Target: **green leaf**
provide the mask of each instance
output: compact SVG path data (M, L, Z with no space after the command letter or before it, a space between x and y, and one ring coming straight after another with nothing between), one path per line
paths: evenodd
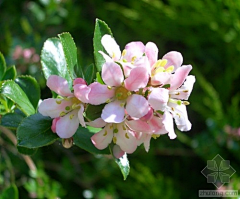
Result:
M130 166L127 156L126 152L121 158L117 159L115 157L115 161L118 165L123 175L124 180L126 180L128 175L129 175L130 171Z
M91 141L91 137L95 134L93 132L94 130L86 128L80 126L76 132L73 137L74 144L81 148L91 153L96 154L110 154L110 152L108 148L104 149L105 150L100 150L95 147Z
M101 41L102 37L106 34L113 36L111 31L107 24L105 22L98 19L97 18L95 26L93 42L94 52L94 56L96 67L98 72L100 72L102 68L102 66L105 62L105 60L101 54L97 51L102 51L106 53L106 52L104 48L101 43Z
M87 104L89 105L86 108L85 113L85 117L86 117L88 121L92 121L96 119L101 117L102 110L106 104L96 105Z
M28 98L27 96L18 84L17 84L13 81L12 80L8 80L3 83L1 89L1 94L11 100L15 103L16 103L19 109L28 116L29 115L31 115L35 113L35 110Z
M3 80L14 80L16 78L17 74L17 72L15 66L11 66L7 68L5 73L2 79Z
M82 67L79 60L81 59L78 59L78 63L79 64L75 65L74 70L75 78L78 77L85 79ZM78 52L78 57L80 57L79 50Z
M24 113L23 113L19 110L18 109L13 113L9 113L5 115L3 115L1 121L1 125L11 129L17 129L17 128L22 121L25 117Z
M51 118L42 116L40 113L36 113L38 114L31 115L30 117L25 118L19 126L17 130L17 132L18 146L22 147L31 148L36 148L45 146L51 144L56 141L59 137L54 133L51 130L52 120Z
M6 69L6 63L3 55L0 51L0 81L1 81L5 73Z
M91 84L95 76L95 68L93 64L91 64L85 68L84 74L85 80L87 83L87 84Z
M60 39L56 38L51 38L45 41L41 54L41 62L43 70L44 75L47 80L50 75L56 75L60 76L64 78L68 81L69 86L71 89L72 81L72 80L68 70L66 61L62 45Z
M17 186L14 184L11 185L5 189L3 191L0 196L0 199L18 199L19 197Z
M19 76L15 81L22 89L26 94L29 100L32 104L35 109L38 107L38 103L40 98L40 89L39 85L36 80L36 79L30 76Z
M71 35L69 34L71 33L63 33L58 35L62 44L63 49L66 62L69 73L71 78L74 79L74 68L77 67L78 67L77 54L77 48Z
M99 82L99 83L104 85L105 83L103 81L101 76L99 72L97 72L96 75L96 81Z
M19 146L17 146L18 152L25 155L30 155L30 156L35 154L36 153L38 149L37 148L31 149Z

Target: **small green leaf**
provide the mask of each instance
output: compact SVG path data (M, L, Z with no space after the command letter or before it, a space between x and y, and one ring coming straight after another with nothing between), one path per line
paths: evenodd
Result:
M91 64L85 68L84 74L85 80L87 83L87 84L91 84L95 76L95 68L93 64Z
M105 83L103 81L101 76L99 72L97 72L96 75L96 81L99 82L99 83L104 85Z
M100 150L95 147L91 141L91 137L95 134L93 132L94 130L82 127L79 127L77 131L76 132L73 137L73 142L74 140L75 145L91 153L96 154L110 154L110 152L108 148L104 149L105 150Z
M78 63L77 58L77 48L72 37L70 33L63 33L58 35L62 44L63 49L66 62L69 73L71 78L73 79L74 77L74 68L77 67Z
M31 148L36 148L45 146L51 144L56 141L59 137L54 133L51 130L52 120L51 118L42 116L40 113L38 113L25 118L19 126L17 130L17 134L18 146L22 147Z
M18 199L19 197L17 186L14 184L11 185L5 189L3 191L0 196L0 199Z
M112 33L110 29L106 23L105 22L98 19L97 18L95 26L93 42L94 52L94 57L97 71L100 72L102 68L102 65L106 62L102 55L97 51L102 51L106 53L105 49L104 48L101 43L101 41L102 37L106 34L112 35Z
M17 84L13 81L12 80L8 80L3 83L1 89L1 94L7 98L11 100L15 103L16 103L19 109L28 116L29 115L31 115L35 113L35 110L32 105L27 96L18 84Z
M7 68L5 73L2 79L3 80L14 80L16 78L17 74L17 72L15 66L11 66Z
M166 84L162 86L162 88L166 88L166 89L170 88L171 85L170 84Z
M31 149L19 146L17 146L18 152L25 155L30 155L30 156L35 154L36 153L38 149L37 148Z
M3 55L0 51L0 81L1 81L5 73L6 69L6 63Z
M51 38L45 41L41 54L41 62L43 70L44 75L47 80L50 75L56 75L60 76L64 78L68 81L69 85L70 88L72 84L72 80L68 70L66 61L62 45L60 39L56 38Z
M130 167L129 163L126 152L121 158L117 159L115 157L115 161L118 165L123 175L124 180L126 180L128 175L129 175L130 171Z
M85 113L85 117L86 117L88 121L92 121L96 119L101 117L102 111L102 110L106 104L96 105L87 104L89 105L86 108Z
M1 121L1 125L11 129L17 129L17 128L21 122L26 116L21 111L17 109L14 113L9 113L7 114L2 116Z
M75 78L79 77L85 79L82 67L79 60L81 59L78 59L78 63L79 64L75 65L74 70L74 75L75 73L74 78ZM78 57L80 57L79 50L78 52Z
M35 109L38 107L38 103L40 98L40 89L39 85L36 80L36 79L30 76L21 76L16 79L15 80L15 81L22 89L26 94L27 95L29 100L32 104Z

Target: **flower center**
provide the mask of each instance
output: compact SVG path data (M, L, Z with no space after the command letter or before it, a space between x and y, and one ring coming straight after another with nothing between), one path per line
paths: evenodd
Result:
M121 86L122 87L118 87L115 92L115 95L118 100L123 100L127 99L130 94L130 93L126 88Z

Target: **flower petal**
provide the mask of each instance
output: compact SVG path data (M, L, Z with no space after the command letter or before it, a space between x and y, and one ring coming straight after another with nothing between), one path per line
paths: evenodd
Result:
M163 88L153 88L152 91L149 96L148 99L149 104L151 105L153 109L158 110L164 111L167 106L167 104L169 97L169 91L167 89Z
M143 56L145 49L145 47L143 43L141 42L132 42L128 43L125 47L126 53L123 58L129 62L133 62L132 61Z
M92 136L91 139L91 140L95 147L101 150L106 148L112 141L113 135L113 131L110 129L110 125L107 125L106 127L97 133Z
M149 61L151 67L157 60L158 56L158 49L155 43L151 42L148 42L146 45L145 49L145 53Z
M86 81L84 79L80 78L76 78L75 80L74 78L73 85L80 84L87 85Z
M192 69L192 66L190 65L183 65L183 66L179 68L174 72L176 73L172 75L172 77L170 85L170 90L175 90L181 86L185 80L189 73Z
M81 104L80 103L80 108L78 112L78 116L80 123L82 127L86 127L86 126L83 115L84 110L84 106Z
M107 52L113 59L115 61L119 60L121 56L121 53L119 45L117 44L114 38L110 35L107 35L107 34L102 37L101 42Z
M124 108L121 103L120 101L114 101L105 105L105 106L102 111L101 117L105 122L110 123L121 123L124 119L125 112Z
M112 151L113 149L113 153L114 157L118 159L122 157L125 153L118 145L114 145Z
M89 99L89 96L88 96L91 90L92 89L88 86L83 84L77 84L73 86L74 90L74 94L76 98L77 98L84 103L88 103Z
M182 104L183 105L177 105L173 103L171 103L170 107L174 107L174 111L172 111L173 116L178 129L181 131L188 131L190 130L192 125L191 124L189 120L188 121L187 109L186 111L186 106Z
M121 86L122 82L123 82L124 78L122 70L120 66L114 62L107 62L103 65L102 70L102 78L106 85L111 86Z
M124 81L125 85L126 88L130 91L134 91L140 88L145 88L149 80L149 75L147 69L143 67L137 67L132 69L128 78Z
M171 139L175 139L177 137L174 131L173 121L173 117L172 117L171 113L170 113L167 111L165 111L163 115L163 119L162 123L164 124L166 131L168 131L168 135L170 138Z
M114 95L115 92L114 89L110 89L106 86L108 85L103 85L97 82L95 82L91 84L88 86L92 89L91 90L88 96L89 98L88 104L89 103L95 105L99 105L105 103L106 103L107 100L111 99Z
M72 103L70 100L58 99L51 98L43 100L39 106L39 112L44 116L48 116L52 118L54 118L59 117L62 112L66 113L66 107L71 107Z
M149 105L147 100L142 96L137 94L134 94L129 97L128 97L127 101L126 110L128 114L132 117L136 118L140 118L147 114L149 109Z
M152 133L151 132L152 128L151 127L148 123L140 120L129 120L131 121L126 121L127 126L132 130L136 132Z
M133 132L129 130L125 130L120 126L118 124L118 132L116 133L114 133L114 135L116 138L116 144L120 146L121 149L127 153L132 153L136 150L137 146L137 141L135 136Z
M60 138L69 138L73 136L77 130L79 126L78 110L75 110L62 117L57 121L56 128L56 132Z
M55 133L56 133L56 127L57 121L61 118L59 117L55 118L54 118L52 122L51 130Z
M176 51L171 51L164 55L162 59L164 59L168 60L167 64L163 67L167 68L172 65L174 66L174 71L178 70L176 69L178 68L182 65L183 61L183 58L181 53Z
M158 85L161 85L170 84L171 79L172 75L171 73L165 72L160 72L156 73L152 78L151 76L151 85L156 85L154 86Z
M195 76L190 75L186 77L186 80L182 86L176 90L170 93L171 94L171 98L177 99L181 99L188 100L189 97L192 91L193 87L194 84L196 80L195 81Z
M101 128L105 126L106 126L107 123L101 118L98 118L94 120L89 122L86 122L87 125L97 128Z
M70 89L69 89L67 80L66 80L63 78L59 76L55 75L51 75L47 80L47 86L53 91L54 91L58 94L62 96L73 96L73 93L71 93Z

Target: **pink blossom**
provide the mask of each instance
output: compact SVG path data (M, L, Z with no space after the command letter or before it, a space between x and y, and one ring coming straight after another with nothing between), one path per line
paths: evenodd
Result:
M73 95L68 86L67 81L63 78L55 75L51 75L47 80L47 86L53 91L57 93L60 97L55 99L51 98L43 100L39 107L39 111L42 115L47 116L53 118L52 131L57 133L59 137L64 138L69 138L73 136L79 126L79 122L83 126L85 126L83 115L84 109L84 105L83 101L87 102L85 92L84 93L81 101ZM83 84L75 84L74 86L84 86L85 83L78 79L74 81L79 83L79 82L83 83Z
M148 74L145 68L141 67L137 67L131 70L129 77L125 79L121 67L117 63L113 62L106 62L102 68L102 78L106 86L96 82L88 86L91 90L88 96L90 104L97 105L107 103L102 111L102 115L101 116L104 121L110 123L119 123L123 122L125 113L126 112L132 117L136 118L140 118L147 114L149 106L148 101L143 96L136 93L140 89L145 88L148 82L149 78Z
M101 40L101 42L105 50L107 51L108 55L103 52L104 51L99 51L103 56L107 63L108 62L117 62L121 64L123 68L124 76L128 77L132 69L136 67L142 67L147 69L149 68L149 64L146 57L144 55L145 47L143 43L138 41L134 42L131 42L126 45L124 51L123 49L122 54L119 46L111 35L104 35Z
M132 153L136 150L137 146L137 141L134 132L130 130L125 121L115 124L117 123L105 123L103 120L103 125L104 123L106 124L104 128L100 131L92 136L91 138L92 142L95 146L97 148L100 150L107 148L112 141L115 145L119 146L114 149L114 153L115 157L119 158L120 157L124 154L124 152L128 153Z

